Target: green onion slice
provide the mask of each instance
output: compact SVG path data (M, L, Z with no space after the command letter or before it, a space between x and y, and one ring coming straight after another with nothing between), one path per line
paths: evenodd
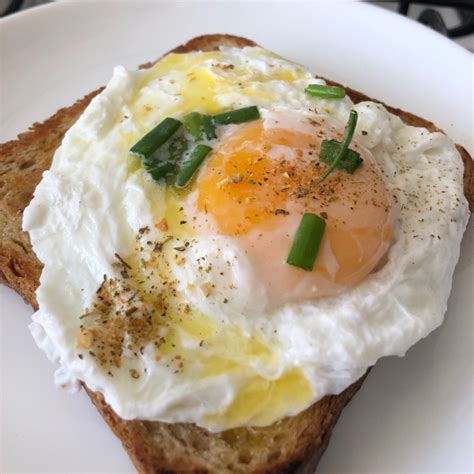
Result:
M172 162L169 161L165 162L159 162L152 166L147 166L147 170L155 181L159 180L160 178L164 178L174 173L176 169L176 164Z
M350 174L353 174L363 162L361 155L353 149L347 149L341 158L336 167L345 171ZM321 144L319 155L320 160L329 166L332 164L337 157L340 151L341 143L336 140L324 140Z
M189 131L196 140L202 140L202 129L203 115L197 112L191 112L185 116L183 120L187 130Z
M316 84L311 84L305 88L305 92L312 96L324 98L342 98L346 96L346 92L343 88L335 86L331 86Z
M357 112L355 110L351 110L348 122L345 128L344 136L341 145L340 149L337 155L322 177L320 182L323 182L327 177L338 165L343 156L348 148L353 136L357 122L358 116Z
M215 115L212 118L214 123L219 125L238 124L259 119L260 118L260 114L257 106L251 106Z
M211 140L217 138L215 127L212 117L208 115L204 115L203 118L202 124L202 128L204 135L207 140Z
M149 157L143 160L144 167L152 177L155 180L168 177L176 172L177 167L176 163L179 162L186 151L188 147L188 142L184 136L176 136L167 142L169 143L167 153L165 149L162 154L161 150L156 152Z
M175 182L175 186L178 188L184 188L188 185L192 178L194 174L197 170L208 154L211 152L212 148L206 145L202 144L198 144L188 159L182 163L181 167L176 177Z
M181 122L175 119L169 117L166 118L130 148L130 153L143 159L147 159L160 147L169 140L174 133L179 129L182 124Z
M205 139L210 140L216 138L215 127L212 118L208 115L204 115L200 113L196 112L192 112L184 117L184 122L188 131L192 134L194 138L198 141L203 139L203 134Z
M170 160L176 163L180 161L188 148L188 142L185 137L181 135L176 137L172 139L169 145L169 154Z
M307 271L312 271L326 227L326 222L323 218L311 213L305 213L302 218L296 233L287 259L287 263Z

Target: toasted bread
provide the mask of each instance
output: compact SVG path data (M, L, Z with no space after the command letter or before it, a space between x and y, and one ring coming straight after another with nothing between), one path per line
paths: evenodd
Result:
M99 394L85 389L100 413L121 441L139 472L146 473L171 472L243 472L247 473L268 472L313 472L328 443L333 428L344 407L362 385L364 376L340 394L327 396L297 416L286 418L268 427L260 428L238 428L215 434L192 424L170 424L137 420L127 421L118 417ZM34 124L29 131L21 134L16 140L0 145L0 280L16 290L28 303L37 308L35 293L42 267L31 247L28 235L21 230L22 212L28 204L44 170L49 168L53 155L68 128L78 119L93 97L102 90L98 89L69 107L63 108L45 122ZM228 35L208 35L195 38L171 51L181 53L200 50L209 51L224 45L239 47L256 45L251 40ZM465 165L465 192L472 210L474 204L474 166L471 158L465 149L457 146ZM386 107L393 113L401 117L406 123L433 131L438 129L432 123L409 113L390 107ZM354 90L346 89L355 103L365 100L373 100ZM152 62L140 67L151 67Z

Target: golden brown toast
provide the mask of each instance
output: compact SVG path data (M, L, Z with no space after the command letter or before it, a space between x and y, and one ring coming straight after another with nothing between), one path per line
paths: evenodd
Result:
M105 402L101 395L86 390L94 404L126 449L138 471L143 473L200 472L231 472L254 473L313 472L328 443L333 428L344 407L362 385L364 376L340 394L326 397L298 415L286 418L268 427L260 428L238 428L219 433L211 433L192 424L170 424L137 420L127 421L118 417ZM92 99L102 89L98 89L69 107L64 108L42 123L36 123L16 140L0 145L0 280L16 290L30 304L36 309L35 291L38 285L42 266L33 252L27 234L21 231L22 212L28 204L44 170L49 168L53 155L67 129L77 120ZM251 40L228 35L205 35L192 40L171 51L180 53L199 50L213 50L222 45L241 47L256 45ZM474 166L471 158L465 149L457 146L465 165L464 187L472 210L474 206ZM386 107L393 113L401 117L404 122L432 130L438 130L433 123L398 109ZM352 101L374 100L354 90L346 89ZM151 67L152 62L141 67Z

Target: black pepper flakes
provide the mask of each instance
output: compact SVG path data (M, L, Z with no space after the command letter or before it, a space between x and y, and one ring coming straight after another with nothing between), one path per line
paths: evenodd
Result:
M287 210L279 208L271 212L275 215L288 215L290 214Z

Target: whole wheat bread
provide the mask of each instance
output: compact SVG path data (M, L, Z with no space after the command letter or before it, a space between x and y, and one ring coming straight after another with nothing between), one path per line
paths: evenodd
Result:
M362 385L364 376L340 394L326 397L298 415L286 418L266 428L238 428L219 433L211 433L192 424L169 424L136 420L126 421L118 417L99 394L86 391L105 420L121 441L139 472L145 473L198 472L231 472L254 473L313 472L328 443L333 428L344 407ZM44 170L49 168L53 155L68 128L77 120L91 100L102 89L98 89L69 107L64 108L42 123L37 123L15 140L0 145L0 280L15 290L33 307L37 307L35 293L42 267L32 250L28 235L21 230L22 212L28 204ZM179 53L201 50L208 51L223 45L239 47L256 45L253 41L231 35L206 35L194 39L171 51ZM472 210L474 204L474 166L471 158L465 149L457 146L465 165L464 187ZM399 116L408 124L424 127L432 131L437 129L433 123L398 109L386 107L393 113ZM355 103L365 100L374 100L356 91L345 88ZM151 67L152 62L140 67Z

